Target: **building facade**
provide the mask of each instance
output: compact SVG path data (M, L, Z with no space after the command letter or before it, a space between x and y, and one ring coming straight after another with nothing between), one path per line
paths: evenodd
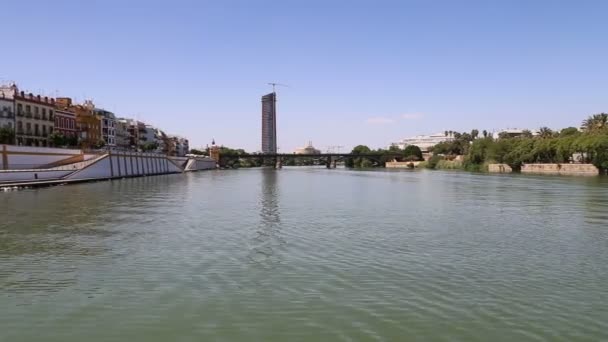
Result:
M76 123L76 117L74 113L56 106L55 113L55 132L62 134L65 138L78 139L78 131Z
M509 128L505 129L501 129L493 132L492 134L492 138L494 139L498 139L501 137L509 137L511 138L523 136L528 132L534 136L538 135L540 131L536 130L531 130L516 128Z
M122 150L128 150L132 148L131 143L131 139L129 127L129 120L127 119L121 118L116 120L116 127L115 131L116 137L116 145L117 149Z
M15 130L16 144L19 145L45 147L49 146L49 135L53 133L54 127L54 118L55 100L46 96L36 95L18 90L17 86L14 86Z
M189 154L189 141L186 139L182 137L178 136L169 136L169 138L172 142L171 146L172 150L169 150L168 153L170 155L183 157Z
M453 134L437 133L438 134L424 135L420 135L404 139L398 142L390 144L393 146L398 146L401 150L410 145L416 146L420 148L424 152L428 152L430 148L442 142L455 140Z
M269 94L262 96L262 153L271 154L277 153L276 111L276 93L274 92Z
M297 148L294 152L294 154L311 155L318 154L322 153L317 149L313 146L311 141L310 140L306 146L301 148Z
M78 139L82 148L85 149L97 148L102 140L101 135L101 119L94 111L95 107L91 100L86 101L82 104L73 104L71 98L63 97L56 99L56 107L64 111L74 114L76 122L76 127L78 134Z
M12 86L0 86L0 128L5 128L11 130L14 134L15 124L15 113L14 96L15 92L13 91Z
M116 147L116 118L113 113L103 109L95 108L94 113L101 119L101 138L107 148L112 149Z

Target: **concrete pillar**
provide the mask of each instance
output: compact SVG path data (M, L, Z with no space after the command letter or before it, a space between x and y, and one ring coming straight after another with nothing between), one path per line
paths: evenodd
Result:
M2 160L3 168L4 170L8 170L9 165L8 164L8 156L7 149L6 145L3 145L2 148Z
M117 163L118 173L118 177L122 177L121 163L120 158L120 154L117 154Z
M140 168L139 163L138 156L136 153L135 157L135 161L136 167L137 172L136 175L140 175L141 174L140 172Z
M108 151L108 156L110 163L110 177L113 178L114 176L114 167L112 158L112 154L111 151Z

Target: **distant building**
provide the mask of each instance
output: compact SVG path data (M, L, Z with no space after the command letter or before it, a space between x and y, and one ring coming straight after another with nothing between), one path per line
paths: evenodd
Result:
M491 134L493 139L497 139L501 137L502 136L511 137L519 137L523 135L526 131L528 131L534 136L538 135L540 133L536 130L530 130L515 128L506 128L508 129L503 129L495 131Z
M55 114L55 132L59 133L65 137L70 138L78 138L78 131L76 123L76 118L75 113L71 112L67 110L56 107Z
M276 120L276 92L262 96L262 153L271 154L277 153L277 143Z
M438 134L424 135L420 135L404 139L398 142L393 143L390 145L399 147L400 149L404 149L408 146L411 145L419 147L423 152L428 152L430 148L442 142L455 140L453 134L437 133Z
M307 146L301 148L297 148L294 152L294 154L310 155L313 154L319 154L321 153L320 150L314 148L311 141L309 141Z
M157 128L152 125L140 123L144 125L143 128L139 125L140 139L140 147L144 150L149 152L164 153L168 153L168 139L166 134L161 130Z
M10 129L14 131L15 127L15 111L14 92L12 86L0 86L0 128L6 128Z
M103 109L95 108L94 113L101 118L101 137L107 147L111 149L116 147L116 118L113 113Z
M73 104L71 98L66 97L62 97L56 99L56 107L61 110L70 112L74 114L76 119L76 126L79 133L79 139L81 147L86 149L91 148L96 148L102 140L101 133L101 117L95 114L95 107L92 101L88 100L81 104Z
M55 99L44 96L27 93L18 90L17 86L13 84L11 87L11 95L14 99L16 136L16 143L19 145L44 147L49 146L49 135L53 133L54 125L54 119Z
M122 150L128 150L132 148L131 141L131 134L129 130L129 119L121 118L116 120L115 129L115 137L116 145L117 149Z
M148 142L148 137L147 139L146 134L148 131L146 128L146 124L140 121L135 121L135 127L137 131L136 138L137 136L137 141L135 144L136 147L140 149Z
M218 145L216 145L214 138L212 141L212 145L209 149L209 155L211 159L212 159L218 163L220 162L220 149Z
M170 142L167 153L169 155L178 156L182 157L188 155L190 150L189 147L189 141L183 137L177 136L168 136Z

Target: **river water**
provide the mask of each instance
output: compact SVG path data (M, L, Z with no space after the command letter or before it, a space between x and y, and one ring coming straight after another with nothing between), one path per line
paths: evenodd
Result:
M405 340L456 341L583 341L608 340L608 181L602 178L490 175L433 171L356 171L307 168L286 168L282 170L256 169L205 172L120 180L0 193L0 341L401 341Z

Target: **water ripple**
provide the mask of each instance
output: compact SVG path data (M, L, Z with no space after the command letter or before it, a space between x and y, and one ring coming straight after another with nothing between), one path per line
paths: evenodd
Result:
M481 175L453 172L346 171L317 168L286 168L280 171L268 170L213 171L190 174L140 178L2 193L0 197L0 340L38 340L40 335L51 341L172 340L290 340L385 341L408 340L458 341L563 341L608 339L607 301L608 263L608 180L599 178Z

